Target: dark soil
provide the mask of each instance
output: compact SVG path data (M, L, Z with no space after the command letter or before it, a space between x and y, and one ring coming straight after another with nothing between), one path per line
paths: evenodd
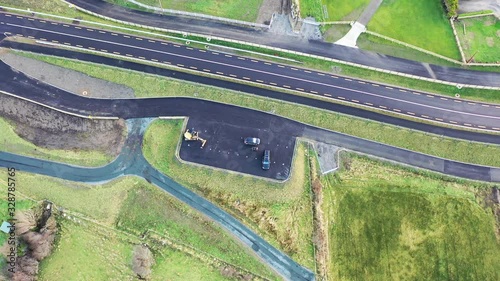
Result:
M114 156L118 155L124 142L126 136L125 123L123 120L99 120L82 118L65 114L30 102L5 95L0 95L0 117L6 118L13 126L17 134L28 141L33 143L38 146L53 149L78 150L96 150L104 152Z

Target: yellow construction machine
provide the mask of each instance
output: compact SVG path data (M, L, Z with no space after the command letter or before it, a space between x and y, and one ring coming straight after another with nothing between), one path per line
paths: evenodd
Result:
M199 132L194 130L194 128L190 129L187 129L185 133L184 134L184 140L187 141L200 141L201 143L201 148L203 148L205 146L206 142L206 140L200 137L199 136Z

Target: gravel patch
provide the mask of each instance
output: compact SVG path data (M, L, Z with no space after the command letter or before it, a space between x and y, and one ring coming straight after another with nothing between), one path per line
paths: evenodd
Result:
M134 98L134 90L126 86L95 78L89 76L80 72L53 65L34 59L23 57L10 52L0 52L0 59L13 68L31 77L64 90L71 93L92 98L115 99Z
M319 142L314 142L314 148L317 154L320 168L321 172L323 175L334 171L338 169L337 153L340 148L336 146Z

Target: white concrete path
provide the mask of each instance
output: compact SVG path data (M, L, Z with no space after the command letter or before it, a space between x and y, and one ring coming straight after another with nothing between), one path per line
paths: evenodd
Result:
M366 31L366 27L360 23L355 21L348 33L343 37L337 41L336 40L335 44L342 45L344 46L357 48L356 43L358 38L360 34Z

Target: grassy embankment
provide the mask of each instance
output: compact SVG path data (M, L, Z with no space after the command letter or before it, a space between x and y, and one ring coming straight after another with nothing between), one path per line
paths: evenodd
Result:
M81 151L48 149L39 147L30 142L25 140L16 134L10 123L0 117L0 130L2 133L0 136L0 151L4 151L36 158L49 159L47 160L62 162L75 165L88 166L101 166L111 162L115 158L103 152L95 151Z
M442 3L440 1L430 0L415 1L409 0L385 0L381 5L367 26L367 29L381 34L422 48L448 57L453 59L460 60L460 54L454 38L453 32L449 22L444 12Z
M345 65L291 54L281 53L277 53L271 50L216 40L211 40L210 43L226 46L292 59L299 61L299 66L304 66L313 69L317 69L330 72L333 68L335 73L339 72L343 75L361 78L399 86L453 96L458 93L464 98L487 101L500 102L500 98L498 91L463 88L459 90L456 87L433 83L397 76ZM130 28L130 26L109 22L77 11L69 7L62 2L43 0L45 1L22 0L18 1L6 0L6 5L22 8L29 8L33 10L59 15L84 19L96 22L111 24L117 26ZM204 37L189 36L185 38L177 34L166 34L171 36L180 37L179 39L174 41L183 43L187 40L191 40L206 41ZM473 69L485 71L500 71L499 67L473 67ZM260 56L243 52L242 55L259 57ZM166 39L160 36L147 35L164 39ZM264 58L268 60L277 60L267 57ZM140 34L139 32L129 32L127 33ZM134 27L134 29L140 30L144 29ZM278 60L281 64L282 61Z
M19 172L17 176L17 197L27 196L37 201L45 199L51 200L58 207L63 207L73 218L60 218L61 231L58 240L58 246L52 255L41 263L41 280L70 280L76 276L81 280L123 280L132 279L133 275L130 266L133 246L144 242L152 247L156 262L153 268L153 279L167 276L172 280L184 280L195 279L205 275L214 280L226 280L219 272L219 268L209 265L215 260L229 263L274 280L278 278L264 266L244 247L216 224L164 192L150 185L146 181L132 177L126 177L101 185L94 186L55 179L49 177ZM166 241L173 244L172 249L159 241ZM6 178L6 171L0 171L0 178ZM189 255L178 249L189 249Z
M284 185L243 175L180 163L175 156L175 152L183 124L181 120L158 120L151 124L145 135L143 149L146 159L155 167L178 182L200 193L206 198L222 207L260 234L269 242L288 253L298 262L310 268L314 268L313 252L311 239L312 215L310 205L308 173L308 167L305 157L304 146L299 144L296 150L291 177Z
M328 271L329 279L342 280L381 280L398 279L445 280L456 279L479 280L499 280L500 268L497 259L500 254L500 237L495 237L495 219L490 208L481 208L481 199L475 195L489 186L473 184L467 182L444 178L427 173L416 173L409 170L351 155L342 157L343 166L338 174L323 177L324 211L329 233L330 266Z
M482 17L462 19L459 21L454 22L456 30L466 58L469 59L474 56L474 62L485 63L500 63L500 21L494 16L484 16Z
M140 0L137 2L140 2L150 6L158 7L162 7L166 9L180 10L183 11L199 13L238 20L251 22L255 22L257 18L259 10L263 0L240 0L236 1L232 0L209 0L187 1L165 0L161 0L161 6L159 0Z
M301 17L306 18L304 17L310 16L315 17L317 21L350 21L355 20L361 15L363 11L370 1L371 0L355 0L351 1L341 0L300 0L300 7ZM326 14L324 7L326 7Z
M500 146L474 143L436 136L366 120L356 118L303 106L277 101L217 88L198 85L135 72L87 63L31 54L28 56L64 67L80 71L88 75L131 87L138 97L183 96L199 98L228 103L274 113L282 116L313 125L352 135L412 150L464 162L495 166L500 166L500 158L496 157L500 152Z

